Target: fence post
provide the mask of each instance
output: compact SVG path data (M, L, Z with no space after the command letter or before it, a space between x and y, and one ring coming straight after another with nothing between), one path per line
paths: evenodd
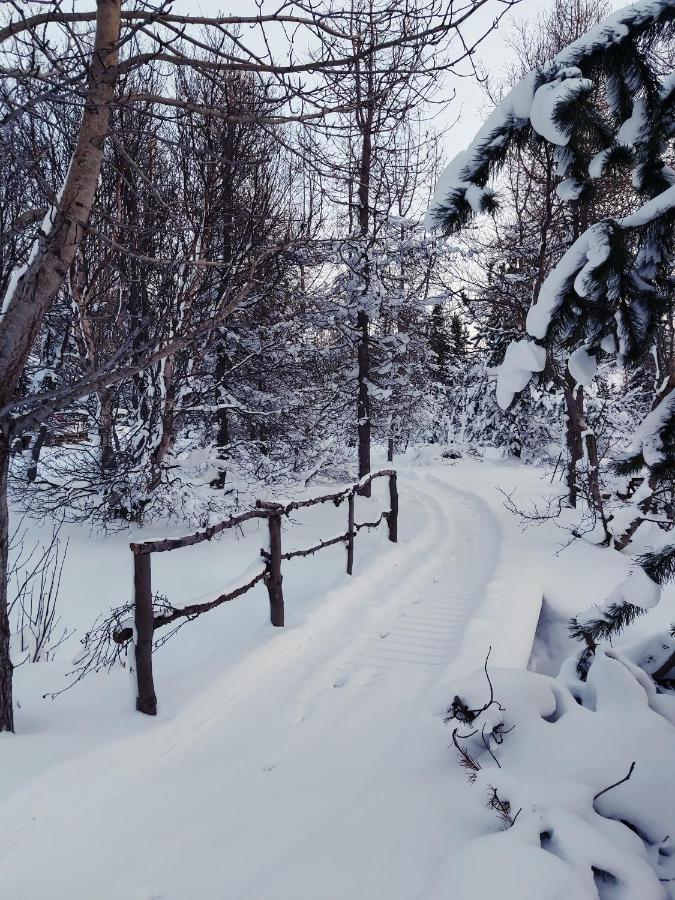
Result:
M267 584L270 604L271 625L279 627L284 626L284 603L282 587L281 562L281 514L271 514L268 519L269 525L270 549L269 555Z
M135 653L137 685L137 696L136 707L138 711L148 715L157 715L157 701L154 686L152 666L152 653L154 630L154 618L151 579L151 566L150 553L134 553L134 582L135 628L136 632Z
M353 571L354 549L354 534L355 514L354 510L355 504L355 492L351 491L348 497L348 505L347 560L347 574L352 575Z
M397 542L398 507L397 475L394 471L389 477L390 511L387 517L389 536L390 542Z

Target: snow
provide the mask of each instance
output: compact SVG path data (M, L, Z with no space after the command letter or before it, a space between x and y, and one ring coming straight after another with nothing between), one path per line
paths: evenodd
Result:
M588 171L591 178L596 179L601 178L609 156L609 151L606 149L600 151L594 155L589 164Z
M620 655L598 651L585 682L580 682L570 662L555 680L533 673L491 668L490 677L497 703L470 724L472 732L453 721L480 767L476 774L476 790L496 791L502 800L508 799L514 823L503 832L461 852L459 863L480 853L483 867L490 870L509 851L528 857L527 850L538 851L538 859L530 859L522 875L525 897L541 886L542 868L551 875L543 897L598 897L594 874L599 870L610 873L614 887L611 896L631 900L636 897L660 900L668 896L660 879L670 879L669 858L674 815L669 801L673 787L653 774L659 771L668 783L667 760L675 748L675 729L650 708L648 696ZM457 694L472 708L481 708L489 688L483 671L478 671L466 680L447 685L447 698ZM497 727L504 730L502 742L493 744L491 757L479 736ZM548 854L567 864L560 869L549 864ZM631 779L609 791L604 789L625 777L631 771ZM479 899L481 893L469 891L461 896ZM623 825L629 821L638 833ZM656 851L662 845L664 856Z
M551 322L557 310L563 301L564 294L571 280L578 296L585 297L591 289L593 271L607 260L611 250L609 225L605 222L599 222L592 226L578 238L564 254L557 265L546 278L540 291L538 301L528 312L526 323L527 332L533 337L542 340L546 335Z
M642 568L636 567L622 583L610 594L609 601L615 603L626 602L644 609L650 609L657 605L661 596L661 587L649 578Z
M562 180L557 187L556 192L561 200L566 201L574 201L579 197L583 189L583 185L579 183L576 179L571 177Z
M552 524L523 533L503 504L500 487L524 505L558 490L540 471L500 461L442 460L443 446L420 448L397 462L400 495L399 544L388 543L385 530L357 537L354 577L344 575L344 548L335 546L311 558L284 563L287 628L271 629L264 586L187 625L154 656L160 715L152 720L133 712L133 685L127 670L91 676L52 702L40 697L64 681L73 644L53 663L22 666L16 673L17 735L0 736L0 877L6 897L31 900L48 892L49 900L125 900L138 897L166 900L284 900L438 899L453 896L476 900L489 896L545 898L594 897L588 879L568 860L575 833L581 860L600 847L613 867L623 852L630 895L648 898L652 866L641 861L635 840L625 845L589 804L594 788L622 777L625 760L640 751L635 787L655 804L640 824L652 832L670 823L669 785L645 780L648 765L660 765L654 740L643 750L635 742L660 733L664 723L631 687L639 718L638 732L610 712L613 694L599 666L591 687L606 712L592 713L570 700L563 716L553 724L543 721L569 689L566 672L556 682L527 671L543 598L562 618L592 603L604 583L621 581L629 561L616 552L578 542L560 552L560 533ZM100 612L128 598L131 574L127 542L150 537L147 532L99 538L70 525L71 550L64 571L61 614L81 631ZM479 668L489 651L498 699L518 724L501 748L504 772L484 763L481 784L470 785L448 746L448 733L428 711L441 712L451 690L468 689L482 703L486 684ZM253 521L235 544L233 535L154 558L154 586L174 600L209 596L236 582L264 543L265 532ZM340 528L344 510L328 504L297 512L282 537L285 547L308 545ZM487 782L509 790L525 810L507 832L485 804ZM357 520L372 519L386 504L386 479L375 483L373 499L357 498ZM566 842L563 859L540 847L542 819L551 820ZM612 815L624 812L619 791L605 802ZM588 733L585 749L569 751L577 732ZM549 644L539 654L567 651ZM658 751L672 754L669 737Z
M557 120L558 109L573 102L593 88L593 82L583 77L577 68L563 69L556 79L541 85L537 90L533 98L529 116L532 127L540 135L553 144L560 146L567 146L570 138L570 132L569 128L562 126Z
M54 701L39 700L47 685L53 689L67 662L22 667L17 673L17 735L0 737L0 878L7 896L20 900L41 896L49 872L49 900L116 900L153 894L165 900L213 898L375 897L410 898L448 856L449 846L483 831L491 818L449 759L436 722L427 712L427 694L461 641L467 622L489 586L498 551L499 529L485 503L451 484L449 467L435 466L400 472L400 542L389 544L385 530L356 538L355 577L345 576L343 547L283 565L287 628L271 629L264 587L189 624L155 655L160 715L154 720L136 715L127 671L92 676ZM64 616L87 626L97 611L127 598L130 584L128 537L92 543L72 528L72 553L64 573ZM257 554L264 537L253 524L238 543L222 539L156 556L152 564L156 587L174 599L225 589ZM283 539L287 547L306 544L337 529L347 510L328 505L294 513L297 524ZM357 520L371 519L386 503L386 483L374 483L374 499L357 498ZM450 775L450 791L438 795Z
M620 226L627 229L640 227L649 224L675 207L675 185L673 185L654 198L646 202L635 212L619 220Z
M515 394L523 390L527 385L533 373L542 371L546 363L546 353L545 348L527 339L523 339L509 343L504 359L498 370L497 391L497 401L501 409L505 410L513 401Z
M675 391L670 391L646 417L635 430L630 446L625 454L631 456L641 453L647 465L651 467L664 459L664 449L662 432L675 412Z
M498 896L524 900L596 900L597 895L586 888L575 873L553 854L542 853L540 846L538 832L534 827L524 840L522 829L517 832L511 830L482 837L471 842L453 855L437 879L437 888L429 895L429 900L446 900L450 897L457 897L463 900L485 900L493 895L498 884Z
M644 98L638 98L634 103L631 117L624 122L619 129L616 136L616 143L631 147L640 142L646 121L647 108Z
M577 384L587 386L591 384L595 376L597 369L597 359L594 353L590 352L587 347L581 347L571 353L568 362L568 368L570 373Z

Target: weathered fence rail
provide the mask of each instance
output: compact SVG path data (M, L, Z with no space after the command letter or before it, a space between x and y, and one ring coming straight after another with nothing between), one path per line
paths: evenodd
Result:
M346 546L347 556L346 572L352 575L354 560L354 539L359 530L375 528L387 521L389 541L397 542L398 512L397 474L394 469L385 469L373 473L341 491L305 500L282 504L258 501L255 508L185 537L154 540L130 544L134 562L134 626L121 627L112 635L115 642L123 644L134 638L137 685L137 710L149 715L156 715L157 704L152 667L152 654L155 630L182 619L191 619L245 594L261 581L265 582L268 591L271 624L277 627L284 626L284 608L282 562L311 555L327 547L343 542ZM153 603L151 554L193 546L252 519L267 519L269 534L269 550L261 549L265 567L242 584L208 602L190 604L183 607L167 607L156 614ZM282 552L282 518L299 509L330 502L338 507L346 500L348 505L347 531L319 542L310 548ZM390 505L375 521L359 523L355 522L355 497L362 494L368 495L371 482L376 479L388 477Z

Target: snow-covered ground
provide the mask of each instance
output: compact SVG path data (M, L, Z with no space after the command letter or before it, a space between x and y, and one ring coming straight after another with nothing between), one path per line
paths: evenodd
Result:
M555 556L565 534L548 524L522 534L497 488L515 489L521 505L552 489L539 470L480 460L445 461L433 450L412 453L400 465L399 544L388 543L385 530L357 538L355 576L345 576L342 546L284 565L287 628L271 628L264 587L187 625L156 654L157 720L133 712L133 685L124 669L89 677L53 701L41 697L65 684L68 662L76 650L75 636L53 663L22 666L16 673L17 735L0 735L0 896L13 900L212 900L216 898L263 900L402 900L453 895L452 853L467 841L501 826L454 760L448 733L428 711L438 685L479 668L490 645L495 666L527 667L543 596L545 613L531 663L546 672L568 651L556 622L598 600L601 583L620 578L628 563L615 552L577 543ZM64 621L82 632L99 613L128 599L131 581L129 535L100 538L72 528L59 608ZM241 536L157 556L153 562L154 588L181 602L221 592L255 560L266 534L254 525ZM306 545L343 529L344 509L326 505L307 512L283 533L286 547ZM358 500L357 520L386 506L383 483L371 501Z

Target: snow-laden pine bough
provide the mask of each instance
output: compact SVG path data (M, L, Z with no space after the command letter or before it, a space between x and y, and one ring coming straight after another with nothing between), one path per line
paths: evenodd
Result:
M134 562L134 602L118 608L91 629L82 640L83 648L74 673L77 681L87 673L109 667L119 660L123 646L133 644L137 687L136 708L143 713L154 716L157 711L152 662L152 650L162 645L185 623L245 594L259 583L264 581L269 595L271 624L276 627L284 627L284 600L282 584L282 562L311 555L325 548L340 543L346 544L346 574L353 573L355 537L361 529L375 529L386 520L389 540L396 543L398 539L398 513L399 503L396 470L383 469L364 476L357 482L337 492L284 504L258 501L255 508L184 537L153 540L130 544ZM236 585L230 585L226 592L206 602L173 605L166 597L152 594L151 555L193 546L232 529L240 528L251 519L267 519L269 531L269 546L260 551L264 566L254 563ZM311 547L283 552L281 539L282 519L296 510L328 502L340 507L346 501L348 508L347 531L321 540ZM371 483L377 478L387 478L389 491L389 508L381 512L375 521L355 522L355 500L358 495L369 496ZM156 640L155 631L173 626Z
M556 678L525 671L483 668L466 679L438 689L432 709L452 729L452 740L462 766L498 817L500 830L471 842L449 861L447 880L442 877L434 897L461 896L463 900L482 900L489 896L517 897L521 900L598 900L664 900L675 895L675 809L672 786L672 762L675 752L675 697L659 694L634 660L636 654L599 651L584 680L579 673L579 655L569 658Z
M612 178L625 174L617 203L633 202L633 213L594 222L579 234L544 280L526 319L527 336L510 344L498 372L497 397L502 408L507 408L533 377L546 370L548 350L565 352L570 376L579 387L592 382L600 359L611 358L621 368L638 368L650 352L658 324L674 307L673 259L675 236L675 173L668 163L675 136L675 74L665 66L658 47L668 49L675 33L675 0L642 0L612 14L558 54L550 63L525 75L500 102L467 149L457 156L441 175L427 217L428 226L455 231L479 213L495 210L498 200L488 181L505 161L509 150L526 142L546 143L553 148L559 182L556 190L561 199L588 217L594 195ZM643 475L640 484L623 511L604 524L617 549L628 548L639 526L649 518L659 521L665 536L661 545L652 547L637 560L640 568L599 607L573 623L574 632L593 654L597 641L606 638L658 603L661 585L675 574L675 543L667 536L675 524L672 501L675 478L675 355L654 397L653 409L633 435L632 445L613 465L620 476ZM665 686L675 666L675 649L652 673Z

